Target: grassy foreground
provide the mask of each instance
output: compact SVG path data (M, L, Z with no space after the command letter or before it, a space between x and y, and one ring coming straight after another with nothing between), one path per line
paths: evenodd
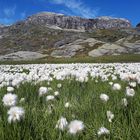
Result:
M140 62L140 55L138 54L123 54L125 55L109 56L103 56L94 58L86 56L80 56L69 58L55 58L49 57L41 59L36 60L22 61L9 61L11 60L5 61L0 61L0 64L14 64L12 65L19 64L37 64L52 63L56 64L63 63L118 63L116 62L121 63L126 63L130 62L128 63L135 62Z
M127 85L127 83L119 81L114 81L120 83L123 89L119 91L114 91L108 83L109 82L103 82L99 79L98 83L91 79L86 83L81 83L74 80L52 81L50 86L52 87L53 91L48 94L54 95L52 93L57 90L61 93L56 100L46 102L45 96L41 97L38 96L38 90L40 86L48 86L46 81L42 83L35 85L29 83L25 83L15 90L15 94L17 94L19 99L21 98L25 98L25 102L21 103L18 102L18 106L24 107L25 111L25 115L24 119L20 122L9 124L7 120L7 112L8 108L3 106L2 100L3 96L7 93L6 87L1 89L0 92L0 140L99 140L97 139L106 140L140 140L140 134L139 132L140 128L140 97L139 95L140 91L140 87L135 87L136 94L133 98L129 99L129 104L127 108L123 107L121 104L121 99L125 97L125 88ZM55 128L56 124L58 120L61 116L66 117L69 122L75 119L80 120L84 122L85 130L73 136L66 131L63 132ZM110 135L104 137L98 138L97 133L98 129L103 126L110 130ZM115 117L112 123L109 123L106 116L106 112L109 110L114 113ZM103 103L99 98L101 93L106 93L110 98L107 103ZM53 109L51 115L48 111L48 106L53 103ZM70 108L65 108L64 105L66 102L70 102L71 106ZM57 84L61 82L62 86L60 89L57 88Z

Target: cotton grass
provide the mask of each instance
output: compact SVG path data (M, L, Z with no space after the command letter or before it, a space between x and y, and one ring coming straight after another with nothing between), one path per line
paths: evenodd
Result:
M22 107L18 107L14 106L16 107L11 107L8 111L8 116L9 114L8 119L8 121L9 123L19 121L24 117L25 112L23 108Z
M1 103L0 110L0 140L11 139L32 139L62 139L66 140L73 139L77 140L104 139L119 139L130 140L134 138L139 140L139 130L140 128L137 122L139 117L139 113L140 71L140 63L132 64L122 64L116 63L118 64L48 64L18 65L12 66L6 65L0 66L0 72L1 76L0 83ZM29 71L27 73L22 71Z
M58 121L56 125L56 129L57 128L63 131L64 130L67 128L68 124L67 120L65 119L67 118L61 117Z
M11 106L15 106L17 102L17 98L18 98L16 94L8 93L9 94L5 94L2 100L4 105L5 106L10 107Z
M107 102L109 100L109 96L105 94L101 94L100 97L100 98L103 102Z
M72 120L68 126L68 131L69 133L74 135L79 132L83 130L85 126L84 125L82 121L77 120L73 120L73 122Z

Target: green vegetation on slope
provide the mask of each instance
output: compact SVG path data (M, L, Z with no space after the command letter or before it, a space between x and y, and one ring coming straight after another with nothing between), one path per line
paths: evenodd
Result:
M98 29L100 30L96 30L95 32L89 34L90 37L95 38L102 41L107 42L114 42L120 39L128 36L128 33L125 31L117 29L118 30L114 29Z

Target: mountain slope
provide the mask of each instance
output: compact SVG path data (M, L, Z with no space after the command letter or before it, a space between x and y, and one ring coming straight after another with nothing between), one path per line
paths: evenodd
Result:
M23 21L18 22L12 25L7 27L7 26L0 28L0 60L7 60L11 59L16 60L26 59L27 55L31 54L41 53L36 56L47 57L54 57L58 58L63 57L75 57L86 56L95 57L107 55L133 54L140 52L140 32L137 28L133 29L130 22L126 19L106 17L102 17L94 19L86 19L79 17L72 17L54 13L42 12L44 13L39 13L30 17ZM19 55L21 52L26 54L19 59ZM32 55L32 58L28 57L28 58L33 59L39 58Z
M26 24L30 24L31 23L38 25L49 26L49 27L53 25L54 26L56 26L61 29L74 29L86 31L91 31L95 29L100 29L117 28L124 28L131 27L131 23L128 20L120 18L103 17L92 19L87 19L79 17L71 16L66 16L62 14L51 13L47 12L43 12L34 15L30 17L26 20Z

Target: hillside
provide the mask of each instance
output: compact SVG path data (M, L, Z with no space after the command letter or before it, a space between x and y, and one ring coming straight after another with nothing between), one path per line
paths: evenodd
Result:
M25 21L20 21L10 26L0 26L0 60L4 61L5 60L30 60L44 58L44 59L55 58L70 58L91 57L96 58L94 57L108 56L112 55L114 56L119 55L136 54L140 54L140 32L138 28L132 28L131 24L128 20L120 18L103 17L92 19L86 19L79 17L72 17L54 13L43 12L29 17Z

